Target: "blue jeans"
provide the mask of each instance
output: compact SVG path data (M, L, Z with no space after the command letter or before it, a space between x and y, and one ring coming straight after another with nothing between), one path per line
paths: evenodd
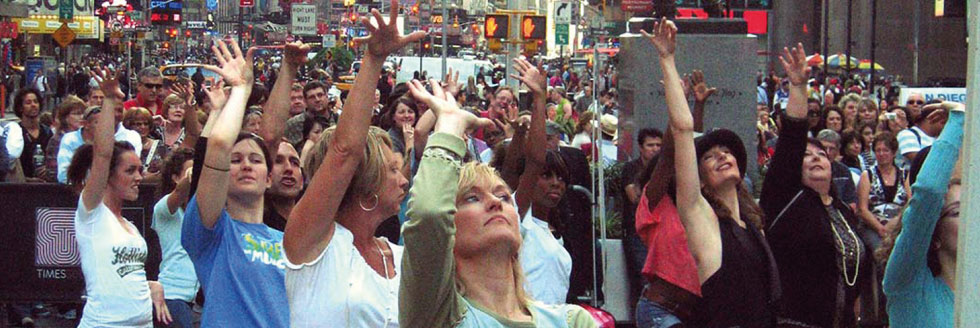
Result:
M191 304L181 300L175 300L167 299L165 301L173 321L165 327L178 327L190 328L194 327L194 315L191 308Z
M636 328L667 328L682 324L680 319L656 303L644 297L640 297L636 307Z

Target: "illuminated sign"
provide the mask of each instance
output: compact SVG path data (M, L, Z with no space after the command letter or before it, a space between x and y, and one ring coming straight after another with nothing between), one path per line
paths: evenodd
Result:
M546 16L530 16L524 16L521 23L521 35L524 40L541 40L545 39L546 33Z
M509 16L505 15L487 15L485 18L485 32L484 36L489 39L505 39L508 37L509 25Z
M158 25L178 25L181 23L182 9L182 0L150 0L151 15L150 18L151 23Z

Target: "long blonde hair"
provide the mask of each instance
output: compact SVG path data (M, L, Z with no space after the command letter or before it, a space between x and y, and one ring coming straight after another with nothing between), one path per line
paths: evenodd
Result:
M477 186L488 187L500 185L507 186L496 170L492 167L486 164L474 162L465 163L461 168L456 199L459 199L464 193ZM529 307L531 299L525 290L525 278L519 258L520 250L524 241L520 240L516 251L511 258L515 285L515 290L522 307L526 309ZM466 296L466 290L465 285L456 270L454 275L456 287L460 294Z

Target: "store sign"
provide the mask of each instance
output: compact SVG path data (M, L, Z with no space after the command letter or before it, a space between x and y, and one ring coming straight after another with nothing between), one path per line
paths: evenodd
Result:
M62 0L27 0L22 2L29 4L31 8L29 12L33 15L48 15L57 16L61 14L61 6ZM93 15L95 7L95 0L63 0L69 2L74 6L73 10L75 15L79 16L84 15Z
M50 17L41 16L30 18L12 18L11 20L18 25L19 32L31 34L52 34L64 24L59 21L56 16ZM68 28L72 29L76 34L77 39L100 39L100 28L102 21L93 16L75 16L73 22L67 23Z
M205 29L206 27L206 22L204 21L185 21L184 23L186 28L189 29Z
M177 25L181 23L182 9L182 0L150 0L151 13L150 20L152 24L163 25Z
M254 0L240 0L240 7L244 8L248 8L256 6Z
M291 5L291 33L295 35L316 35L317 30L316 27L316 5L298 4Z

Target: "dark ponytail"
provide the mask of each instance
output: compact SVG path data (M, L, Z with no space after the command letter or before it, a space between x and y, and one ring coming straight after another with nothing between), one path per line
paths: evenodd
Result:
M90 144L85 144L75 151L67 171L67 183L72 186L79 192L84 187L84 183L92 164L94 153L94 147ZM110 173L114 170L122 154L127 151L135 152L135 149L130 143L117 141L113 144L113 151L111 157L109 169Z

